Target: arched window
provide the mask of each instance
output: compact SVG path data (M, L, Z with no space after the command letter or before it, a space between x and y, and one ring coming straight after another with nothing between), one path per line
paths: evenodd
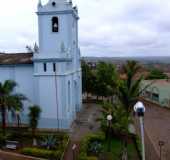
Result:
M59 22L58 17L53 17L52 20L52 32L58 32L59 30Z

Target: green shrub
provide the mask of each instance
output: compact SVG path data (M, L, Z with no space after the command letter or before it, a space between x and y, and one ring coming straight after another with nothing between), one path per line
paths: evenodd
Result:
M90 153L94 154L92 155L97 155L102 152L103 148L102 146L102 142L98 141L94 141L89 143L87 152Z
M21 153L26 155L38 157L43 158L56 158L54 159L59 160L61 158L62 152L60 151L55 151L43 149L35 148L23 148L21 152Z
M3 148L5 146L7 138L8 140L10 136L10 134L6 134L5 137L1 132L0 134L0 148Z
M67 134L63 133L64 134L58 133L42 133L44 134L39 134L36 139L37 139L39 145L44 148L56 150L63 150L67 147L68 139L69 141L69 136Z
M1 134L0 135L0 148L1 148L5 145L6 137Z
M97 157L93 157L93 156L88 157L88 156L84 154L80 154L78 158L78 160L97 160Z
M90 134L84 137L80 144L80 153L78 157L78 160L95 160L98 158L94 157L88 157L87 153L89 150L89 149L90 144L96 142L100 142L104 140L105 138L104 134L103 133L99 133L97 134ZM96 153L98 152L98 148L97 151L94 152ZM92 148L90 147L93 151L94 148Z
M97 157L88 157L87 160L97 160Z

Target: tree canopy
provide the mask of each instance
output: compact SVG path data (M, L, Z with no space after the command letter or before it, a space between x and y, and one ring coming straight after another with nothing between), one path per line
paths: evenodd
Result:
M120 80L120 84L118 90L118 96L119 100L122 104L125 109L126 109L127 113L130 113L132 110L133 106L136 102L139 96L141 91L140 90L140 86L142 79L143 81L143 77L142 74L139 78L135 79L136 74L138 73L140 69L140 65L135 61L128 61L123 67L123 72L126 76L126 79L122 80Z
M168 79L168 76L162 71L158 69L155 68L151 70L149 74L146 78L148 80L162 79Z
M118 78L115 66L112 64L101 62L98 63L96 67L96 69L91 69L83 60L82 65L82 79L83 93L90 93L97 96L108 97L106 96L111 96L114 94L115 90L116 86L117 87L116 83Z

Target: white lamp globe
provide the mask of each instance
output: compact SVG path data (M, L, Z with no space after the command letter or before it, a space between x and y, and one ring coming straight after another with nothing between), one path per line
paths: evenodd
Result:
M134 111L137 112L137 109L143 109L144 113L145 111L145 107L143 103L139 101L140 102L137 102L134 106Z
M107 118L108 121L111 121L112 119L112 115L108 115Z

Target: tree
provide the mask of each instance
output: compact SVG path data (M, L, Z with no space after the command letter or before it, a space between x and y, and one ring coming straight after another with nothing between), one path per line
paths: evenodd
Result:
M29 119L29 123L30 127L32 129L32 133L33 139L35 137L36 127L37 129L39 118L40 120L41 108L39 106L35 105L31 106L29 108L29 114L28 115Z
M3 83L0 83L0 109L2 120L2 127L3 133L5 136L6 130L6 111L9 110L7 111L17 110L21 110L23 105L22 106L22 101L27 99L26 98L24 95L16 93L14 95L14 89L17 85L16 82L15 82L11 80L7 80Z
M98 63L96 69L92 69L84 62L86 61L82 61L82 79L83 93L90 93L97 96L97 100L99 96L106 97L114 96L113 95L117 87L117 83L118 77L115 66L113 64L102 62Z
M123 148L122 157L127 157L127 139L129 132L129 125L132 121L132 119L127 113L124 107L122 107L122 105L118 103L117 104L105 103L104 104L102 107L102 115L100 119L99 119L101 122L101 127L104 132L105 132L105 136L106 138L112 136L119 136L123 142ZM109 129L108 124L109 126L107 119L107 115L112 115L111 126L110 125L111 132L109 132ZM108 143L110 143L110 141L112 140L108 139ZM109 134L111 135L108 135Z
M162 71L158 69L155 68L151 70L149 74L146 78L147 80L151 80L162 79L168 79L168 76Z
M113 104L105 102L102 106L102 115L100 119L99 119L101 122L101 127L102 129L105 133L106 134L108 126L107 119L107 115L112 115L112 119L111 128L114 136L115 135L124 135L128 134L128 128L131 121L132 123L132 120L128 115L125 110L121 105L121 104L117 103L119 104Z
M94 84L95 76L94 72L93 72L85 61L82 61L82 87L83 93L88 93L86 94L91 93L93 92L93 88Z
M113 95L115 92L117 85L117 73L114 65L109 63L101 62L97 64L96 75L96 83L94 83L94 93L98 96L106 97L113 96Z
M140 87L141 81L143 80L143 76L142 75L138 78L135 79L136 74L138 73L141 67L140 66L136 61L128 61L123 67L123 72L126 76L127 77L123 80L120 79L120 81L118 89L118 97L120 101L120 102L125 109L128 114L130 114L133 108L133 107L137 100L141 92Z

